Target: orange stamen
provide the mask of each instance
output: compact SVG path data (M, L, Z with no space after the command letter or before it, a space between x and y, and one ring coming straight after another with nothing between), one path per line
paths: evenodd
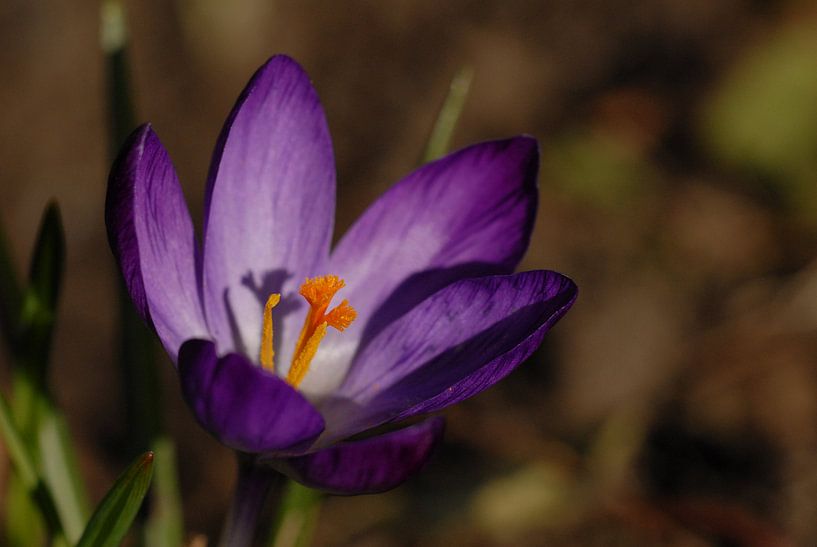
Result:
M345 300L327 312L328 307L337 292L346 285L337 275L326 275L306 280L299 290L300 294L306 299L310 306L294 352L291 365L286 378L287 383L297 388L305 376L329 325L340 332L349 327L356 317L356 310ZM264 308L262 330L262 336L259 359L261 367L274 373L275 368L274 361L273 328L272 311L279 303L281 298L280 294L274 293L269 296Z
M286 379L287 382L295 388L299 385L307 373L309 366L317 351L319 345L326 333L327 327L327 323L323 322L317 327L305 344L300 353L295 355Z
M356 310L344 299L341 303L324 316L326 323L341 332L350 326L356 317Z
M293 354L293 360L286 380L294 387L298 386L308 371L309 366L317 351L319 345L326 333L327 326L331 326L339 331L346 329L354 320L356 316L356 310L345 300L327 313L328 306L336 293L345 286L345 282L336 275L323 276L307 279L301 287L299 292L309 303L310 307Z
M273 293L269 296L264 308L263 316L262 339L259 359L262 367L270 371L274 371L273 323L272 318L272 309L276 307L280 301L280 294Z

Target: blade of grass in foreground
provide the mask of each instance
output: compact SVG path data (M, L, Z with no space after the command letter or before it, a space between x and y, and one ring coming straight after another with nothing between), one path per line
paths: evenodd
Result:
M149 488L152 477L154 456L152 452L147 452L135 460L120 476L96 509L76 547L115 547L121 544L140 508Z

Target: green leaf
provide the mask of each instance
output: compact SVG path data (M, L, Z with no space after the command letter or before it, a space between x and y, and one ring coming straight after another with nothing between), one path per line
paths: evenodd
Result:
M28 489L23 484L17 473L11 473L6 484L3 501L6 508L4 516L3 533L0 544L9 547L27 547L33 545L45 545L47 540L47 529L40 510Z
M44 385L36 381L23 370L18 370L15 375L14 410L15 425L42 479L47 486L67 537L72 543L77 541L87 520L88 512L87 496L81 478L65 420L45 391Z
M46 208L42 218L29 270L29 284L25 291L20 316L19 337L17 351L19 364L28 370L25 371L35 378L40 387L44 389L56 311L64 271L65 239L59 209L55 202L51 202Z
M12 416L4 397L0 396L0 435L2 435L6 450L18 476L25 487L29 489L34 489L39 481L36 469L36 464L26 446L11 417Z
M64 270L65 248L65 238L60 211L57 203L52 201L47 206L42 218L29 272L29 290L35 295L40 306L45 312L49 312L52 319L56 308Z
M29 271L28 286L24 289L17 317L12 348L14 364L14 424L38 474L38 478L48 489L49 509L59 514L61 522L69 540L77 540L86 520L87 511L76 465L71 457L63 419L49 397L46 380L57 305L63 276L65 252L65 241L59 208L55 202L50 202L44 211L32 255ZM10 485L8 494L19 501L18 489L14 480ZM38 534L36 519L30 523L31 534ZM19 510L25 514L27 504L21 503ZM64 486L69 483L73 486L69 489Z
M98 506L78 543L76 547L115 547L119 545L127 533L141 506L150 485L152 477L154 456L153 452L147 452L139 457L123 472Z
M55 202L50 202L44 211L29 268L29 283L24 293L17 344L14 389L14 417L45 483L48 487L68 540L74 542L78 539L87 520L88 506L65 422L50 396L47 385L47 375L57 307L64 272L65 250L65 239L59 208Z
M2 438L7 452L16 472L16 477L27 491L39 509L52 535L61 537L63 533L63 527L56 509L50 492L37 472L36 463L23 440L12 419L10 410L5 399L0 394L0 434Z
M428 141L424 155L424 161L429 162L442 156L448 152L450 141L465 104L473 77L473 70L469 67L462 67L452 79L448 94L439 113Z
M87 521L89 512L87 497L81 478L65 419L51 403L41 412L38 430L39 438L39 454L43 478L48 486L68 540L75 543L79 538Z

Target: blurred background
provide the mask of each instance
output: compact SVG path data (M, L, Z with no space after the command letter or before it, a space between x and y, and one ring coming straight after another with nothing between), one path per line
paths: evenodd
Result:
M340 188L336 234L341 234L377 195L417 165L452 77L465 65L475 74L452 147L524 132L541 141L540 210L533 239L522 269L548 268L569 274L580 285L580 299L530 361L497 387L449 410L445 443L423 473L388 495L328 499L322 508L315 545L587 545L770 546L817 545L817 7L810 0L551 0L441 1L135 0L128 2L131 72L137 120L152 122L175 162L195 219L200 217L209 156L223 120L252 72L272 53L290 53L308 70L322 99L334 140ZM82 468L96 501L132 456L116 359L117 273L104 233L103 208L109 153L104 59L98 46L99 4L91 1L4 0L0 5L0 218L19 264L27 262L42 209L51 197L62 207L68 242L66 278L50 380L77 440ZM187 531L216 536L235 476L232 454L200 430L180 398L170 361L162 365L165 418L178 450ZM0 378L8 381L7 355L1 355Z

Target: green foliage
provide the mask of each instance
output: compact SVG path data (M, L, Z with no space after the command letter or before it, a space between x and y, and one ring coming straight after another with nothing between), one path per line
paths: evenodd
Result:
M115 547L119 545L127 533L141 506L150 485L153 473L153 464L154 456L152 452L147 452L136 459L120 476L96 509L76 547Z
M48 366L65 260L65 238L58 206L52 201L44 212L32 256L27 283L23 288L7 273L15 271L7 253L1 252L5 279L0 299L10 298L11 306L4 307L4 327L13 362L13 399L9 416L38 482L35 492L37 497L47 499L47 503L32 498L32 484L25 468L15 464L16 473L9 482L7 495L11 508L7 515L9 541L22 545L41 543L44 525L53 537L58 522L59 531L69 542L78 539L87 518L87 502L64 420L49 394L47 384Z
M56 306L64 268L65 250L65 239L59 207L53 200L45 210L40 227L34 254L31 261L29 273L29 287L28 292L35 301L32 305L49 316L53 324L53 317Z
M89 511L86 491L80 474L76 456L64 416L49 399L44 406L40 417L38 431L38 443L43 477L48 485L54 499L56 508L65 529L65 536L72 541L77 541L87 520Z
M31 502L38 508L48 526L50 535L56 538L63 535L63 527L50 492L37 470L36 462L25 443L22 436L14 424L10 410L4 398L0 395L0 437L2 437L5 448L14 467L16 479L30 498ZM36 529L35 534L40 533Z
M0 233L0 326L15 360L29 366L46 363L63 274L65 255L65 241L59 208L55 202L50 202L46 208L41 221L30 265L27 285L23 286L18 281L15 268L2 233ZM44 370L37 370L37 375L42 377Z
M17 341L17 352L23 365L29 369L27 373L35 377L35 381L44 388L59 295L64 272L65 250L65 240L59 208L53 201L47 207L43 215L29 269L28 285L24 291L22 304L18 321L19 337Z

